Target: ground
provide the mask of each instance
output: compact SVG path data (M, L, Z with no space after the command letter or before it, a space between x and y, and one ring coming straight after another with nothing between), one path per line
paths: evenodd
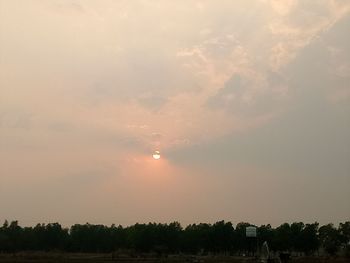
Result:
M241 257L204 256L194 256L176 255L164 257L146 256L139 256L131 257L123 256L115 257L111 254L93 254L71 253L52 253L54 252L46 253L41 253L35 252L31 253L25 252L27 253L5 254L0 254L0 263L12 263L16 262L21 263L62 263L60 262L69 263L93 263L122 262L126 263L147 262L177 263L182 262L205 263L213 263L215 262L228 263L260 262L253 258ZM350 259L338 257L337 258L315 257L309 257L307 258L294 258L288 262L307 263L319 263L323 262L336 263L343 263L350 262Z

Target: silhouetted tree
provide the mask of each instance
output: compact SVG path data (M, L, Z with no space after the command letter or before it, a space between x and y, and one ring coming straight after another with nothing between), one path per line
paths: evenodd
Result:
M259 242L259 246L260 246L266 241L270 246L273 242L274 234L274 228L273 230L270 224L266 225L263 225L257 228L258 234L257 232Z
M304 241L303 238L302 234L305 226L304 223L300 222L295 222L290 225L291 237L291 245L293 250L297 252L302 252L303 250Z
M235 240L233 241L234 249L240 253L246 253L249 251L250 247L250 243L248 239L246 237L246 227L251 226L251 224L246 222L241 222L236 225L235 236Z
M316 222L312 224L306 224L304 228L301 233L301 241L300 248L305 254L309 254L314 252L318 249L319 245L318 234L318 226L320 225Z
M102 225L84 224L75 224L68 229L64 228L58 223L38 224L34 227L20 227L17 221L5 222L0 228L0 252L14 252L23 250L40 251L46 251L57 250L75 252L110 252L120 249L129 249L139 252L176 253L240 253L246 253L256 247L256 239L250 239L246 237L246 228L252 224L246 222L238 223L235 229L231 222L219 221L213 224L202 223L188 225L184 230L178 222L167 224L150 223L146 224L137 224L124 228L120 226L111 225L110 227ZM335 255L340 248L349 248L350 234L350 222L341 223L337 229L331 224L319 227L318 223L306 224L298 221L290 225L286 223L274 228L269 225L263 225L257 228L259 244L267 241L271 249L275 251L294 251L307 254L311 254L318 249L320 245L331 255Z
M211 250L214 250L214 252L219 253L226 253L230 251L233 247L234 229L232 223L230 222L225 223L224 221L220 221L218 222L217 222L211 226L211 230L209 236L210 240L210 244Z
M272 244L272 246L273 250L280 251L289 251L292 249L293 245L293 237L291 228L289 224L287 223L285 223L276 228L274 238Z
M334 224L328 224L321 227L320 226L319 233L320 241L323 247L327 253L331 255L335 255L338 251L340 247L341 243L341 236L339 232L333 225Z

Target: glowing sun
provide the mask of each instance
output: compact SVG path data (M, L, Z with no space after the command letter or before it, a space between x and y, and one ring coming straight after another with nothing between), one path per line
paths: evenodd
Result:
M161 155L160 157L160 152L159 151L155 151L152 156L154 156L152 157L156 160L160 159Z

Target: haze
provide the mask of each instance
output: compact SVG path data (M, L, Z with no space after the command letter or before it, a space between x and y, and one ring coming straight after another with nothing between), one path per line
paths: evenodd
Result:
M257 224L277 224L296 221L328 223L350 220L350 33L350 2L341 0L313 0L169 1L126 1L92 0L80 1L0 0L0 221L18 219L23 226L42 222L59 222L65 225L88 222L92 223L129 225L138 222L169 222L177 220L183 224L228 220L235 223L246 221ZM158 149L162 159L154 160L151 155Z

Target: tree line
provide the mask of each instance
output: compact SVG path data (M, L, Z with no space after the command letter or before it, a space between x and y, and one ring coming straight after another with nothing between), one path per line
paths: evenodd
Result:
M285 251L301 253L309 255L322 250L331 255L335 255L340 249L350 250L350 221L340 224L336 228L332 223L321 226L317 223L305 224L301 222L285 223L275 228L268 224L257 227L257 240L246 237L246 227L252 225L244 222L238 224L234 227L231 222L220 221L213 224L202 223L189 225L184 228L177 222L166 224L153 223L132 225L127 227L113 225L109 226L89 224L76 224L68 228L62 227L59 223L39 224L33 227L21 227L17 221L5 221L0 230L0 252L33 251L48 251L85 252L103 253L121 250L130 250L140 253L154 252L159 253L186 253L190 254L207 253L242 254L254 247L259 246L266 240L271 251Z

